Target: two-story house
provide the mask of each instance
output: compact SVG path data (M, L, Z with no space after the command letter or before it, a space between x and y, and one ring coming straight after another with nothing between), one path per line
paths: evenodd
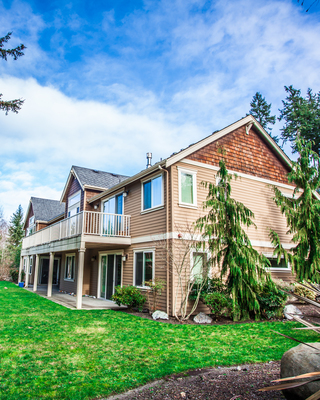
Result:
M61 197L61 205L65 204L64 218L38 231L30 231L31 213L27 215L25 227L30 234L23 239L20 269L24 266L29 275L28 282L33 282L33 290L37 291L37 285L47 282L47 297L52 296L52 285L59 285L59 290L77 293L77 308L82 308L82 294L89 294L101 299L110 299L116 285L134 285L142 289L145 281L159 277L166 281L166 287L159 300L159 308L172 315L176 284L174 275L166 262L163 247L159 247L159 239L165 240L169 249L173 242L178 240L185 226L191 224L205 213L202 206L208 191L201 185L202 181L215 181L222 147L228 171L237 173L238 179L232 181L232 196L242 202L254 212L256 228L252 227L247 231L253 245L259 251L272 259L273 249L268 235L270 227L277 231L285 247L290 247L285 220L272 199L273 193L269 185L275 185L284 193L290 196L295 188L288 182L287 175L291 168L291 161L254 118L250 115L155 164L130 177L79 167L72 167ZM272 274L283 279L291 279L291 269L284 263L277 265L273 261ZM190 258L191 265L198 255ZM43 268L46 272L47 278L43 275Z

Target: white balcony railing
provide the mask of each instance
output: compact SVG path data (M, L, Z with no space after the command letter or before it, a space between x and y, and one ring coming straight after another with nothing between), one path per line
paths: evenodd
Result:
M130 216L128 215L103 213L87 211L84 211L71 217L65 219L47 227L24 238L22 246L23 249L51 242L76 236L81 234L92 235L107 237L130 237Z

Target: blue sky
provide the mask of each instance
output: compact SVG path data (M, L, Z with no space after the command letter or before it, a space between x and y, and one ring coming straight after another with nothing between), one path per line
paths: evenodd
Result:
M25 210L31 196L59 199L72 164L113 172L131 175L143 169L146 163L146 152L152 151L154 162L197 141L245 116L249 110L252 97L258 90L271 103L273 113L279 115L278 111L285 96L284 86L292 85L305 93L310 86L317 93L320 89L320 24L320 6L317 2L309 12L304 12L311 2L306 0L304 8L294 0L242 0L204 1L200 0L118 1L0 1L0 36L13 32L9 47L22 43L28 46L24 56L17 60L0 61L0 91L5 99L24 98L25 104L19 114L0 114L0 203L8 219L20 203ZM277 135L283 123L277 123L272 133Z

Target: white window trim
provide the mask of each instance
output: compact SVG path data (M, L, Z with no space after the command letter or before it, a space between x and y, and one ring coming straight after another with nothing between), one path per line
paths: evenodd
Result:
M179 206L181 207L197 209L197 171L188 169L182 168L178 166L177 168L178 170L178 180L179 200ZM192 175L193 189L193 198L194 202L190 203L182 202L181 197L181 174L183 173L191 175Z
M75 281L76 265L76 254L74 253L69 253L65 255L64 272L64 281L70 282L74 282ZM67 258L70 257L71 257L74 256L74 278L72 279L66 278L66 274Z
M154 211L164 208L164 182L163 173L160 173L148 178L141 180L141 214L143 214ZM162 177L161 182L161 204L160 204L156 206L145 209L143 208L144 206L144 183L151 181L161 176ZM151 202L152 200L152 182L151 184Z
M135 285L136 273L136 253L140 253L142 252L144 253L151 252L153 253L152 268L152 280L154 283L155 275L155 248L140 248L142 249L137 249L133 250L133 286L134 286L140 289L149 289L149 287L147 286L139 286Z
M32 275L33 261L33 256L30 256L29 259L29 275Z
M116 198L118 196L122 194L122 207L123 213L121 214L115 214L118 215L124 215L124 199L123 195L124 191L122 189L122 191L113 195L102 200L101 201L101 212L104 213L104 203L112 199L112 198Z
M207 263L211 256L211 252L208 250L204 250L198 249L200 250L195 249L190 252L190 276L192 280L194 276L193 271L193 266L194 268L193 262L194 258L193 257L194 253L202 253L207 255ZM212 277L212 269L211 267L208 274L208 278L211 279Z
M70 214L68 213L72 211L71 210L77 209L79 206L79 211L80 213L81 201L81 190L80 190L74 194L73 195L68 197L68 205L67 216ZM71 206L69 206L70 200L77 196L80 195L80 197L79 201Z
M291 273L291 266L289 262L288 263L288 267L286 268L276 268L272 267L266 268L267 271L274 272L286 272L290 271ZM271 259L276 259L278 258L274 256L273 253L263 253L266 258ZM282 256L281 258L283 258Z
M124 249L116 251L109 250L111 251L99 251L98 273L97 292L97 298L104 300L106 300L104 298L100 297L100 293L101 273L101 260L103 256L107 256L109 254L119 255L124 256ZM123 285L123 262L121 259L121 288Z

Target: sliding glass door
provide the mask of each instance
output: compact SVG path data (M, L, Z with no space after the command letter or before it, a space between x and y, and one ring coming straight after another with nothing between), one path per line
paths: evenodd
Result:
M119 235L123 229L122 226L122 219L121 215L123 214L123 195L121 194L107 200L103 204L104 219L103 222L103 235Z
M121 285L121 274L122 260L122 256L118 254L109 254L105 255L102 255L100 261L100 297L106 299L111 299L111 297L114 293L115 286Z

